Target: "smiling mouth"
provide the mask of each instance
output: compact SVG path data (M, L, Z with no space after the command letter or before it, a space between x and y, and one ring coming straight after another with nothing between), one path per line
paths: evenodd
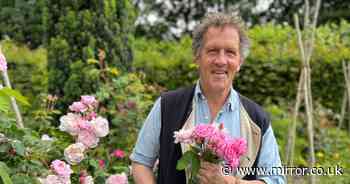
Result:
M214 75L214 76L222 78L222 77L226 77L227 75L227 71L213 71L210 73Z

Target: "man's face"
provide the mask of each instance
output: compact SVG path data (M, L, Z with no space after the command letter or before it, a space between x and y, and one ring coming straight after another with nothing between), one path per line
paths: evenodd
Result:
M219 92L230 88L236 73L240 68L239 36L238 32L234 27L230 26L224 26L222 27L210 27L205 34L203 39L203 45L201 49L198 57L196 57L196 62L199 66L199 70L202 88L210 90Z

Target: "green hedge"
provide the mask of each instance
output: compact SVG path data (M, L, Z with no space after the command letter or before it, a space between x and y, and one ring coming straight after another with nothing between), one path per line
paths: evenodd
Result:
M254 99L260 103L265 104L272 102L276 103L282 101L292 102L296 95L296 90L301 66L300 57L295 30L289 26L266 24L267 25L256 26L250 29L248 33L252 41L251 53L245 62L235 82L234 86L243 94ZM328 25L318 28L317 31L314 52L311 63L312 73L312 87L314 99L326 107L331 108L339 109L344 88L344 81L342 72L341 61L345 60L350 62L350 37L349 39L350 24L344 21L339 25ZM171 89L192 84L198 77L195 66L192 59L191 48L191 39L188 37L183 37L179 42L162 42L142 39L138 39L134 45L135 55L134 66L137 70L146 71L147 81L151 83L156 83Z

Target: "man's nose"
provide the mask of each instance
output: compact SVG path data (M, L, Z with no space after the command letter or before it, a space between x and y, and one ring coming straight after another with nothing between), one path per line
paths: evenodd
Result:
M225 56L225 52L222 48L218 54L217 58L215 60L215 64L220 65L225 65L227 61L226 54Z

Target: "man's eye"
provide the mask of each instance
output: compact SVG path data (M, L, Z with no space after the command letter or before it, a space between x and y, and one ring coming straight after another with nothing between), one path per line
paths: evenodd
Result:
M228 50L227 53L228 55L232 56L236 56L237 54L237 52L232 50Z

